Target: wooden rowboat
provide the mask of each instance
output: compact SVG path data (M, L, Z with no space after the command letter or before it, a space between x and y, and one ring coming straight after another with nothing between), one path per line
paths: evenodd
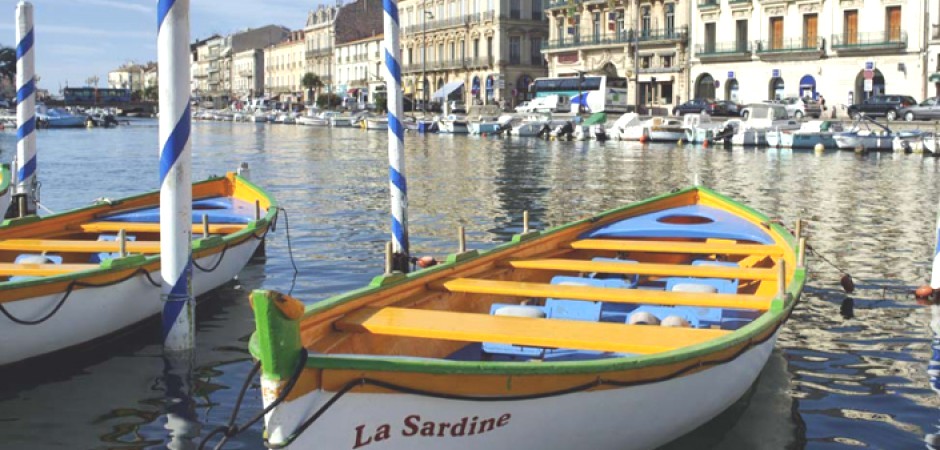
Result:
M755 381L772 350L779 331L800 297L805 278L801 240L759 213L707 189L694 187L611 211L561 227L517 235L511 242L483 252L473 251L451 255L444 264L407 275L391 274L377 277L368 287L306 306L284 294L257 290L251 295L257 326L250 348L262 367L262 396L268 408L266 442L271 448L312 449L518 449L647 449L663 445L707 422L738 400Z
M0 367L99 339L161 313L160 263L159 191L39 218L34 216L5 221L0 228L0 321ZM193 294L198 296L232 279L249 261L262 242L277 212L277 204L265 191L233 173L193 184Z

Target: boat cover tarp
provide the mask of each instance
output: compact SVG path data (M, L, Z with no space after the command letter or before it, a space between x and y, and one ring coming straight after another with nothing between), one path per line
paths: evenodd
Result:
M644 214L613 223L584 234L581 238L661 238L672 237L702 239L712 238L751 241L763 244L774 244L772 237L761 227L720 209L699 205L691 205Z
M445 99L452 93L459 89L463 86L463 81L454 81L446 84L432 94L432 99Z
M594 113L584 121L583 125L589 125L602 124L606 123L607 119L606 113L601 112L599 113Z

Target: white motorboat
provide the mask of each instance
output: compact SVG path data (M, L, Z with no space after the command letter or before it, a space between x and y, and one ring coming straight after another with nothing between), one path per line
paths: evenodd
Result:
M654 117L643 123L646 129L646 140L650 142L670 142L675 143L685 138L685 130L683 127L683 122L677 118L665 117Z
M810 120L802 123L799 129L795 130L783 130L775 129L767 132L766 137L767 145L773 147L803 149L813 149L818 144L822 144L825 149L834 149L838 148L834 139L834 135L842 131L841 123L819 120Z
M800 122L789 118L785 107L781 105L760 103L747 106L746 119L729 119L725 124L731 124L736 131L731 140L732 144L744 146L768 146L767 135L770 131L781 130L798 130L801 126Z
M895 139L902 140L897 145L902 146L901 142L922 139L924 133L918 130L906 131L895 131L867 117L857 121L851 130L835 134L834 139L839 149L856 150L861 149L869 151L890 151L895 149Z
M704 112L697 114L688 114L683 117L683 125L685 142L690 143L702 143L713 140L719 132L723 131L727 126L722 122L716 122L711 120L711 116Z
M36 104L36 111L37 126L41 128L74 128L86 126L87 116L73 114L67 110L60 108L49 108L43 104Z
M353 127L355 123L355 117L347 115L342 115L338 113L329 117L329 125L334 128L345 127Z
M511 136L529 137L547 135L553 129L568 122L565 120L552 119L551 113L543 113L524 117L520 123L512 128L510 132Z
M374 117L369 117L365 118L364 123L364 128L368 130L388 130L388 118L384 116L376 116Z
M607 131L612 136L620 140L639 140L642 135L641 122L638 115L635 113L626 113L621 115Z
M466 134L469 132L468 125L468 117L455 115L452 114L440 120L439 125L439 133Z
M300 125L315 126L329 126L331 116L339 114L332 111L326 111L318 113L311 113L297 117L296 123Z
M508 123L513 118L510 116L503 116L498 106L494 105L475 105L470 107L467 117L467 128L469 134L493 133L499 129L502 123Z

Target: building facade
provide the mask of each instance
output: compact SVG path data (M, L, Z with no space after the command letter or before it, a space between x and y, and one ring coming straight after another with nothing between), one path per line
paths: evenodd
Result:
M264 49L249 49L234 54L232 58L232 91L235 98L248 99L255 98L264 92Z
M235 93L235 81L238 76L234 63L234 56L248 50L261 49L280 42L287 38L289 30L280 26L268 25L263 27L241 31L225 36L214 35L206 39L198 41L191 45L192 61L191 71L193 96L198 99L213 103L214 107L226 106L231 100L242 97L242 93ZM262 89L255 88L255 95L261 95Z
M340 7L335 19L335 47L333 53L334 92L345 99L346 105L352 107L361 107L371 100L369 93L370 83L374 89L384 85L382 52L384 19L384 12L381 0L358 0Z
M304 102L304 89L302 85L302 79L307 67L306 60L306 46L303 29L290 32L287 39L264 49L264 66L265 94L271 98L287 102Z
M129 89L133 92L141 92L146 88L156 85L156 62L152 62L145 64L128 63L117 69L113 70L108 73L108 88L114 88Z
M306 60L307 71L318 76L326 88L330 89L333 85L335 80L333 73L335 67L333 57L335 34L334 22L340 6L326 6L321 4L317 9L309 12L305 28Z
M644 0L628 2L621 0L600 1L582 0L546 0L545 6L549 24L549 39L542 47L548 61L550 76L577 76L580 72L627 78L629 103L648 106L672 106L688 97L689 74L688 69L689 22L690 2L675 0Z
M541 0L400 0L399 5L402 53L401 60L405 94L420 100L429 100L433 93L448 84L454 85L462 83L460 90L450 94L460 98L467 103L502 103L511 107L529 97L528 86L534 78L548 75L548 71L541 51L542 42L548 35L548 24L544 17Z
M925 19L928 7L925 0L700 0L693 5L691 37L691 74L693 97L736 100L741 103L754 102L792 96L825 96L827 105L839 110L878 93L909 95L922 100L927 94L927 82L933 72L940 72L940 63L936 51L928 52L929 39L940 42L937 32L928 37L928 24Z

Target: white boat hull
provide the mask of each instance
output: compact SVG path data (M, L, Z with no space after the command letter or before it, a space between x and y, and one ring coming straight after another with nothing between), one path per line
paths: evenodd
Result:
M144 274L140 273L124 281L111 286L92 288L75 288L68 296L59 310L47 320L37 325L23 325L14 323L5 317L0 317L0 341L5 343L0 350L0 366L39 356L89 342L158 315L162 312L161 287L153 285ZM193 294L198 296L218 287L234 278L246 266L260 243L259 239L249 238L225 251L223 259L213 271L205 272L197 267L193 268ZM65 291L55 294L4 303L3 307L13 316L25 320L37 320L49 314L63 298ZM196 259L197 264L206 268L215 267L221 252ZM150 278L159 283L161 279L160 271L150 272Z
M371 130L388 130L388 123L387 119L378 119L380 120L372 119L366 119L366 129Z
M337 118L335 117L330 119L330 126L335 127L353 127L353 120L351 117L347 118Z
M306 116L301 116L296 119L296 123L300 125L313 126L327 126L331 123L328 119L316 117Z
M776 340L775 336L750 349L732 361L684 376L636 386L567 394L539 399L512 401L462 401L401 394L351 393L341 397L287 449L341 449L408 450L412 449L461 450L573 449L628 450L652 449L667 443L695 429L718 415L740 398L754 382L771 354ZM270 443L280 443L335 394L329 392L315 391L294 400L283 403L265 417ZM262 384L266 406L275 390L263 377ZM428 436L431 425L435 428L433 436ZM456 429L462 422L467 424L460 431ZM442 430L441 423L449 424Z
M468 126L467 122L458 120L456 121L443 120L439 122L439 133L464 134L469 134Z

